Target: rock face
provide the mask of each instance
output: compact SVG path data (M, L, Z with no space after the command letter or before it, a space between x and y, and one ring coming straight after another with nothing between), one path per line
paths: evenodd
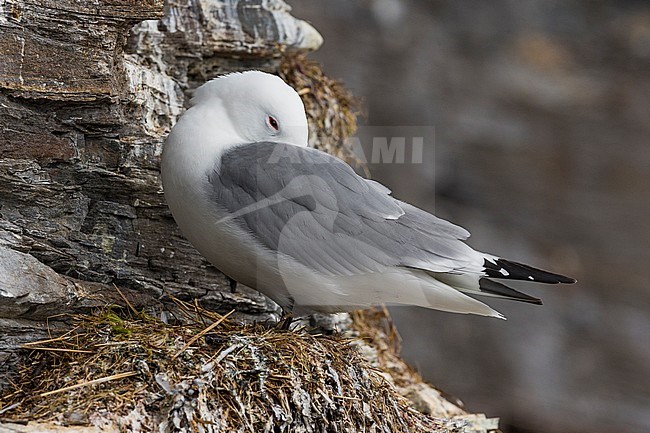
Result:
M470 230L473 247L563 272L578 278L578 285L561 287L520 286L545 300L542 307L490 302L508 317L507 323L414 310L392 312L404 339L404 350L415 365L422 363L422 373L448 392L461 396L468 405L503 415L502 420L526 431L562 432L571 431L650 432L650 297L649 198L650 186L650 6L649 2L583 1L553 3L537 0L522 2L394 1L390 0L313 2L294 0L294 11L315 24L327 42L315 55L330 75L341 79L366 102L369 126L383 129L387 136L401 136L402 124L435 126L435 148L425 149L425 164L390 164L370 166L372 174L391 188L396 196L435 211Z
M291 17L288 6L280 1L262 2L136 2L126 1L62 2L37 4L18 1L0 2L0 153L0 270L0 294L3 318L42 318L45 313L89 304L88 293L98 292L98 286L115 283L136 292L144 304L167 293L200 298L205 303L226 309L236 305L244 313L272 313L275 307L250 290L246 295L230 295L221 276L182 239L164 203L158 177L158 162L163 140L183 108L188 90L221 72L250 67L277 69L282 50L313 50L321 44L321 37L309 24Z
M25 321L41 319L52 313L111 302L113 295L105 289L114 283L132 292L138 304L151 305L166 294L200 298L205 305L227 309L237 305L242 314L270 315L276 308L253 291L231 295L223 278L181 237L165 205L158 177L158 159L164 138L184 106L186 90L219 72L251 66L277 69L279 51L316 49L321 38L311 26L290 16L284 2L230 2L220 5L210 2L176 3L115 1L36 3L4 0L0 2L0 236L0 358L8 356L4 350L21 340L40 336L14 330L25 326ZM235 60L249 49L251 55L248 61Z
M0 0L0 431L97 431L95 427L65 427L47 422L26 425L1 422L24 402L13 398L41 398L38 388L30 395L14 388L17 378L35 379L44 369L57 368L58 353L74 353L63 363L68 366L99 347L117 347L128 343L139 350L151 341L147 332L141 344L112 340L131 331L109 312L102 344L92 340L87 347L70 350L66 339L50 338L69 331L70 318L63 315L122 303L123 293L134 309L165 304L172 297L197 301L201 308L220 312L235 310L240 319L265 320L277 314L277 306L253 290L242 287L233 295L224 276L208 264L181 236L165 204L158 174L162 143L196 86L222 72L254 68L278 72L282 55L316 50L323 40L312 26L289 15L289 7L281 0L161 1L94 0L89 2ZM497 420L467 414L463 409L444 400L440 393L424 383L393 353L390 366L384 365L385 354L368 360L368 368L400 368L399 381L386 372L386 397L398 421L421 420L419 431L482 432L497 429ZM58 395L68 380L76 390L105 381L87 373L100 366L91 358L81 376L68 376L62 370L54 370L55 382L49 384ZM344 125L352 115L351 108L332 106L323 118L340 129L335 136L340 137L348 133ZM37 368L20 345L37 340L53 358L41 357ZM330 102L346 92L333 84L325 94L310 94L309 114L318 109L319 96ZM66 413L65 395L55 417L69 424L87 423L88 418ZM382 417L369 403L354 397L351 402L362 409L356 418ZM387 353L380 343L386 336L349 353ZM147 386L155 397L166 387L148 380L132 383ZM211 344L199 331L183 350L197 341L207 348ZM322 401L335 412L344 407L325 395ZM129 420L146 430L157 426L138 418ZM309 426L308 413L287 414L286 423L299 416ZM421 412L417 412L397 392L407 395ZM129 372L117 378L128 379L141 373ZM236 373L250 379L252 369ZM298 365L297 371L310 372L309 366ZM355 361L358 371L370 371ZM208 431L222 431L215 423ZM168 431L181 431L168 424ZM213 338L219 345L227 341Z

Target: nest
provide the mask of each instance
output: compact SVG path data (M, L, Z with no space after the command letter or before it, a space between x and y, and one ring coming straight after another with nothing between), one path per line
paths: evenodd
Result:
M365 168L362 162L354 153L347 139L355 134L357 130L357 117L361 112L361 101L339 82L326 76L318 63L310 59L303 53L288 53L283 56L280 66L279 75L298 92L302 99L308 117L310 133L309 145L334 155L355 166Z
M24 345L25 356L15 385L0 397L0 413L4 420L51 422L66 425L111 425L130 431L147 431L262 432L341 432L364 431L391 432L433 432L441 427L436 421L414 410L383 376L363 359L350 339L251 325L240 325L221 315L178 301L186 315L184 325L169 325L151 317L126 311L106 310L99 314L70 316L71 331L57 337Z

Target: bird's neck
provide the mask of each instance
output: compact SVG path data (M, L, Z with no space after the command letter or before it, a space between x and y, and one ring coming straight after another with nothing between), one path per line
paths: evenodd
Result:
M190 182L199 177L205 176L217 166L223 153L239 143L240 139L222 106L218 103L208 107L193 106L182 116L168 137L163 150L162 165L163 177L166 172Z

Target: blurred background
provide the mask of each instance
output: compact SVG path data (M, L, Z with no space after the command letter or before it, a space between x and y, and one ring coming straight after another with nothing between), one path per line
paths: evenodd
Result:
M508 317L508 321L450 314L419 309L393 309L393 316L402 335L404 356L432 383L463 401L469 409L500 417L505 432L650 432L650 1L502 1L366 0L289 0L297 17L310 21L323 34L326 43L312 57L322 62L325 71L362 97L368 114L363 123L400 135L404 126L435 126L435 145L426 146L423 164L371 164L372 176L390 186L395 195L470 229L472 247L576 277L580 282L573 286L539 286L524 283L515 286L544 299L544 307L496 301L488 302Z

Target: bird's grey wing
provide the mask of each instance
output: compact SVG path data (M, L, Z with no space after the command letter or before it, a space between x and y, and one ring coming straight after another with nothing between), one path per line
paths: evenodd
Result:
M349 275L380 270L386 266L405 266L421 268L436 272L452 272L463 267L470 258L473 251L460 240L470 235L466 230L393 198L385 186L358 176L349 165L334 157L314 149L280 143L264 142L238 146L224 153L218 165L210 175L210 192L213 200L228 211L233 219L271 251L286 254L313 269L331 275Z

